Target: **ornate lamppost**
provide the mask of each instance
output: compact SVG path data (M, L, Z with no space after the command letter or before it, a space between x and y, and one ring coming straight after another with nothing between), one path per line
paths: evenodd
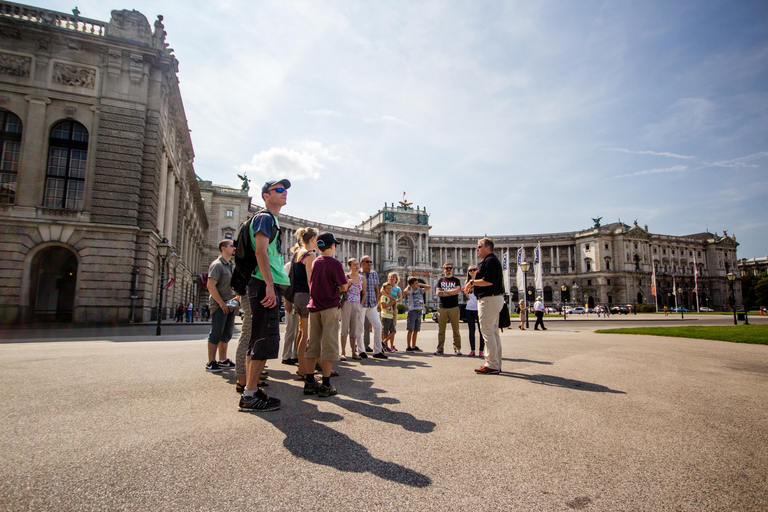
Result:
M681 314L681 319L684 320L684 308L682 299L682 295L683 291L681 287L680 286L677 290L678 295L679 299L678 302Z
M561 289L561 294L563 315L563 319L567 321L566 312L566 306L564 298L564 295L567 290L567 286L562 284Z
M526 308L528 307L528 301L527 278L527 273L530 269L530 262L524 261L519 264L524 274L524 295L526 302ZM526 310L526 328L529 328L528 311Z
M734 325L738 325L737 320L735 304L734 287L734 283L736 276L732 272L728 272L727 277L730 284L731 298L731 303L733 311Z
M157 324L156 335L161 336L162 311L164 284L165 277L164 274L165 263L170 247L170 245L164 237L161 242L156 246L158 255L161 259L159 287L159 294L157 316Z

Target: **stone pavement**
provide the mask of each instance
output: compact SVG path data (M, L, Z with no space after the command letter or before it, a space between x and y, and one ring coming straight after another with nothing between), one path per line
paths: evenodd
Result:
M551 322L547 332L504 331L504 373L499 376L475 375L480 358L431 355L436 345L436 326L427 321L419 342L424 354L397 353L385 362L372 359L337 363L339 395L329 399L305 398L293 368L271 361L268 392L282 399L282 410L260 414L238 412L233 370L217 375L204 372L206 325L195 334L148 335L124 328L118 333L68 338L63 329L48 332L63 341L34 341L13 330L17 343L7 343L9 330L0 332L0 384L3 390L0 429L0 510L438 510L768 510L768 347L711 341L594 334L590 322ZM404 347L404 333L397 334L398 346Z

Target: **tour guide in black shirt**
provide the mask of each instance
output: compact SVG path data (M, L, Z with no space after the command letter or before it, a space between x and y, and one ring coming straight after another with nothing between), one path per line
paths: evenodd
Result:
M501 263L494 253L494 242L489 238L484 238L478 241L477 250L478 258L482 258L476 277L468 282L463 289L466 294L473 290L478 300L478 308L480 329L486 343L485 364L474 371L479 374L499 374L501 370L502 356L501 341L498 327L499 315L503 305L503 275Z

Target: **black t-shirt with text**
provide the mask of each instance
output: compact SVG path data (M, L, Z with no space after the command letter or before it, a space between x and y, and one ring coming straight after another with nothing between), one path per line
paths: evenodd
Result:
M455 277L447 277L443 276L437 282L436 289L439 291L450 291L461 288L461 281ZM439 297L439 306L442 308L449 308L458 307L459 301L459 294L450 296Z
M489 253L480 264L475 279L482 279L493 284L489 286L475 286L474 289L475 296L479 299L485 297L503 294L504 289L503 282L503 272L501 264L499 260L494 253Z

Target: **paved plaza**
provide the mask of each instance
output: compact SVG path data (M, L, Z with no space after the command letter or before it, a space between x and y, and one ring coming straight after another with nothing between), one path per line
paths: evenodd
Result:
M424 354L394 353L388 361L371 360L337 363L339 396L326 399L305 396L290 367L271 360L268 392L282 399L282 410L259 414L238 412L234 370L215 375L204 372L206 326L167 325L158 339L152 325L95 329L0 330L0 381L3 390L0 426L0 510L428 510L768 510L768 346L656 337L594 334L594 328L652 324L679 325L684 321L639 315L599 322L593 317L549 321L547 332L508 330L503 332L504 372L501 376L475 375L480 358L431 355L437 343L437 325L427 321L418 343ZM685 323L728 322L728 317L686 316ZM398 347L405 347L404 333L397 334ZM469 350L463 323L464 353Z

